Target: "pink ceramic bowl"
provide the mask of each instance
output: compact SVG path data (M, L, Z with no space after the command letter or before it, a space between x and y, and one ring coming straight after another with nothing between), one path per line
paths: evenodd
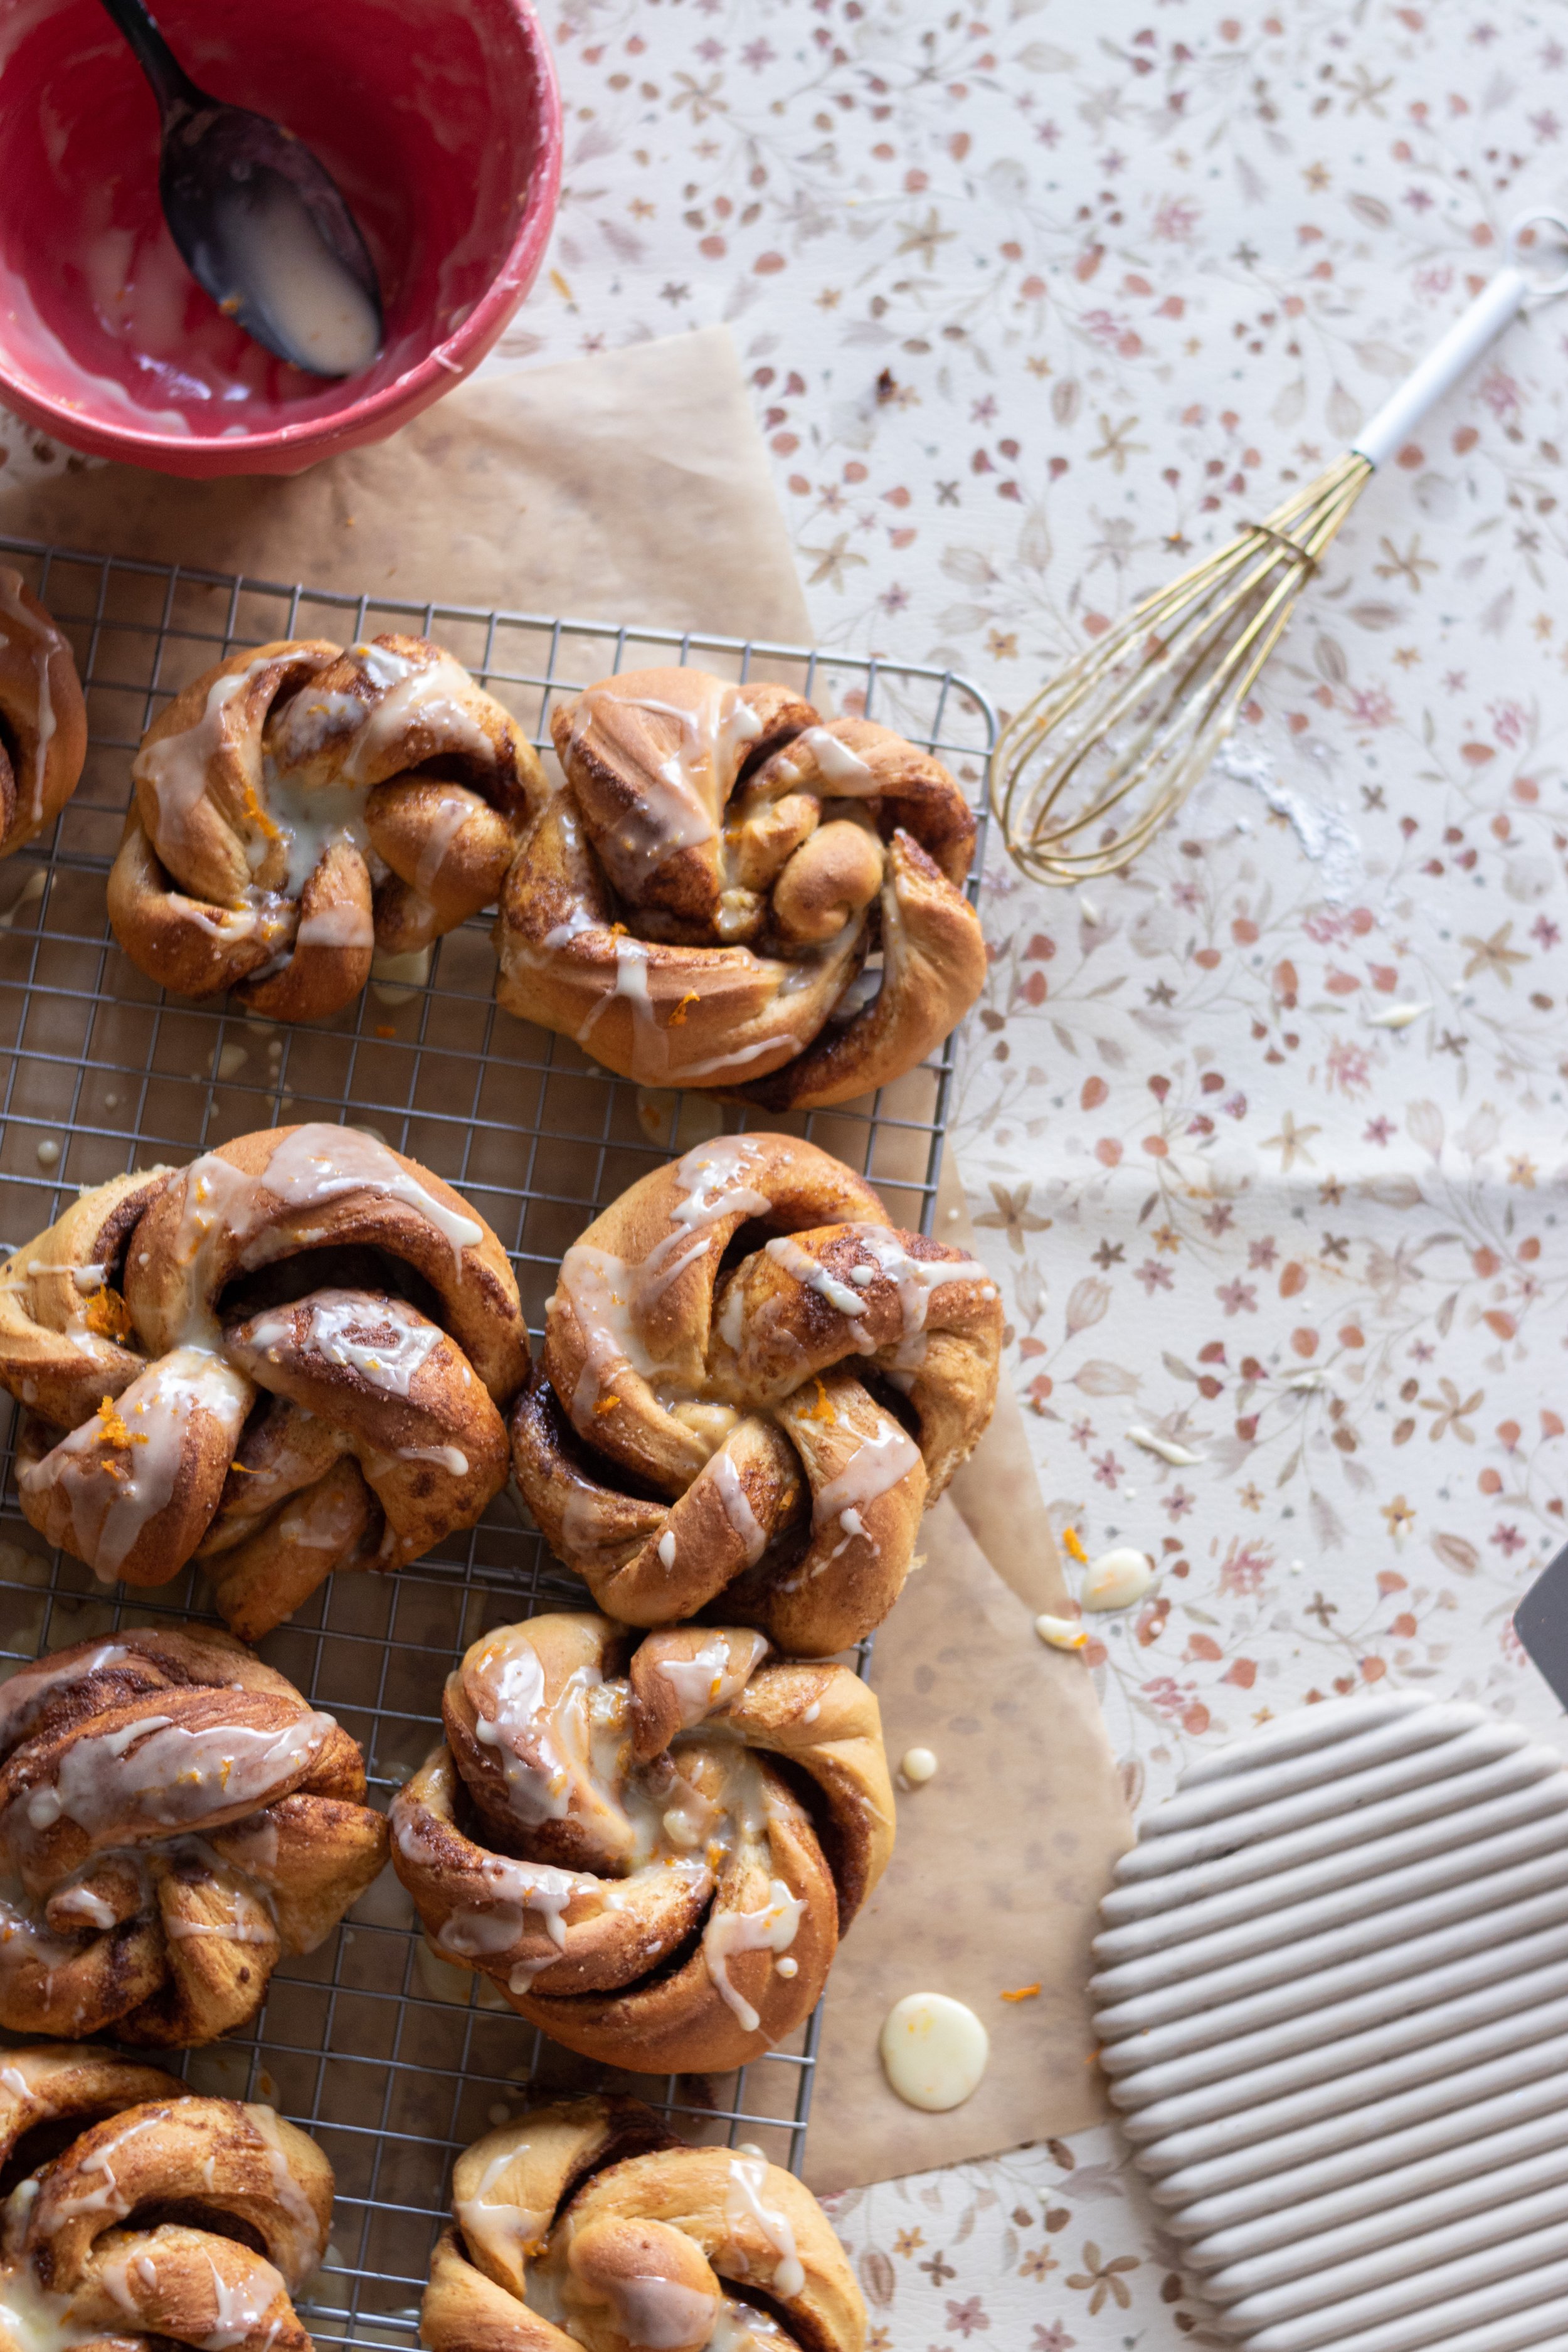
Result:
M0 18L0 402L73 448L184 476L295 472L330 453L385 437L470 372L493 343L538 273L557 203L561 166L561 109L548 47L526 0L158 0L157 16L177 55L203 87L279 119L322 156L359 219L382 277L388 334L382 358L361 378L324 383L276 362L225 318L185 270L163 225L157 194L158 115L149 88L96 0L11 0Z

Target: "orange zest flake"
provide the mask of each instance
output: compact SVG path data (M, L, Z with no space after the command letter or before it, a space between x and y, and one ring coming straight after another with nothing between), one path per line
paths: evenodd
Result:
M595 1402L594 1409L595 1415L606 1414L619 1406L622 1401L617 1393L613 1392Z
M86 1310L85 1320L88 1329L100 1336L117 1340L128 1339L132 1328L130 1314L123 1297L105 1284L93 1296Z
M247 782L245 785L242 803L245 813L270 840L281 840L280 830L262 805L252 785ZM324 704L312 707L324 709Z
M836 1411L827 1395L825 1383L818 1376L815 1381L817 1400L805 1415L807 1419L831 1425L836 1423L837 1417Z
M384 1024L375 1025L374 1033L377 1037L383 1039L393 1039L396 1037L397 1032L395 1025Z
M1005 2001L1014 2003L1021 2002L1039 1996L1042 1989L1039 1981L1019 1989L1001 1990L1000 1998Z
M612 938L621 938L628 935L627 927L624 922L616 921L608 926L609 933Z
M229 1468L230 1475L260 1475L258 1471L248 1467L238 1461L235 1460L230 1462Z
M683 1025L688 1016L688 1008L700 1001L699 992L688 991L679 999L671 1013L668 1025L671 1027Z
M114 1400L106 1393L97 1410L97 1416L102 1424L97 1443L110 1447L128 1449L132 1443L148 1444L145 1433L130 1433Z
M1063 1544L1071 1557L1080 1563L1087 1563L1088 1554L1075 1528L1068 1525L1062 1531Z

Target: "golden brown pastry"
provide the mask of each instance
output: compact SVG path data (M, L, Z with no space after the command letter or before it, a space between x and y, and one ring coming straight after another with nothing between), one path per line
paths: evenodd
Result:
M447 1738L398 1794L392 1810L393 1861L440 1954L491 1979L516 2010L574 2052L631 2072L722 2071L742 2064L787 2035L815 2007L840 1935L881 1874L893 1845L893 1806L875 1696L847 1666L771 1660L767 1643L749 1629L686 1627L634 1639L600 1616L558 1612L498 1630L474 1643L447 1682L442 1705Z
M362 1750L331 1716L314 1711L288 1681L226 1633L195 1625L179 1631L132 1630L79 1643L21 1668L0 1687L0 2026L13 2032L77 2037L111 2030L121 2041L142 2046L194 2047L245 2024L258 2010L279 1958L316 1948L384 1866L386 1825L367 1803Z
M88 740L85 705L72 652L65 636L15 569L0 563L0 858L37 837L53 821L77 788L85 761Z
M291 2300L321 2263L335 2194L331 2167L310 2137L264 2105L187 2095L177 2078L98 2049L47 2044L5 2052L0 2066L0 2155L10 2180L0 2262L0 2345L5 2352L52 2352L52 2347L92 2346L108 2352L174 2343L211 2352L312 2352ZM59 2152L30 2170L29 2135L41 2132Z
M389 635L343 649L325 640L282 641L236 654L184 688L151 726L133 763L135 799L108 888L114 933L136 965L167 988L198 998L232 988L250 1007L270 1017L309 1020L338 1011L364 987L374 952L411 953L495 900L531 814L544 803L544 777L531 743L499 702L480 689L449 653L422 638Z
M651 2112L632 2099L586 2098L543 2106L479 2140L458 2158L454 2174L454 2223L438 2241L422 2307L421 2341L429 2352L865 2352L868 2314L845 2254L820 2206L798 2179L755 2154L678 2143Z
M544 1354L512 1417L518 1483L547 1540L613 1618L645 1626L685 1619L711 1605L731 1621L758 1624L790 1655L827 1656L862 1638L888 1612L906 1576L921 1513L976 1444L994 1409L1002 1328L1001 1300L982 1265L933 1241L895 1229L870 1185L811 1143L761 1133L702 1144L633 1185L567 1252L548 1310ZM738 1236L754 1244L737 1265L725 1260Z
M478 1518L508 1475L505 1408L527 1372L527 1342L515 1281L498 1238L446 1182L361 1129L310 1124L241 1136L180 1171L122 1177L86 1193L0 1269L0 1381L25 1407L17 1444L17 1486L30 1523L110 1580L159 1585L195 1557L210 1574L226 1621L253 1641L286 1617L336 1568L398 1568Z
M605 678L557 707L551 724L566 785L538 814L508 879L496 928L500 1003L520 1016L572 1037L613 1071L655 1087L712 1087L780 1111L841 1102L886 1084L917 1065L946 1037L979 992L987 963L978 919L961 889L972 858L976 820L947 769L888 729L858 718L821 720L812 706L779 684L732 685L694 668L658 668Z

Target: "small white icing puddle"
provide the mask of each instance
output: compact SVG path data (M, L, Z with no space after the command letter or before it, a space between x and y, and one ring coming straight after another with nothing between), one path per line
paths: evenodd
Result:
M923 1785L933 1778L938 1769L938 1759L931 1749L923 1746L914 1746L907 1750L900 1760L900 1770L905 1780L912 1786Z
M900 2000L886 2017L879 2040L879 2056L890 2087L905 2103L927 2112L942 2112L960 2105L972 2095L984 2077L989 2057L989 2037L982 2021L965 2004L941 1993L915 1993Z
M1080 1620L1061 1617L1048 1613L1038 1614L1035 1620L1035 1630L1040 1640L1052 1647L1066 1651L1078 1651L1087 1647L1088 1633Z
M1154 1580L1154 1572L1146 1554L1129 1546L1111 1549L1098 1557L1089 1567L1079 1596L1081 1608L1087 1612L1102 1612L1122 1610L1132 1605L1148 1592Z

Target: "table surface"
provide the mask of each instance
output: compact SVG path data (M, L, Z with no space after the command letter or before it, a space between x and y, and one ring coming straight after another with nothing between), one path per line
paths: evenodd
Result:
M994 856L984 907L994 971L969 1034L955 1132L1057 1527L1158 1556L1155 1591L1131 1616L1100 1621L1091 1665L1135 1802L1154 1802L1194 1757L1308 1696L1387 1684L1477 1698L1561 1741L1561 1713L1520 1652L1510 1612L1564 1534L1564 1077L1568 671L1560 394L1568 308L1519 325L1372 486L1305 599L1240 735L1243 775L1213 779L1125 878L1068 894L1026 887ZM566 186L549 272L491 364L563 357L727 320L750 374L820 641L952 661L1013 708L1107 616L1319 470L1493 268L1511 216L1560 196L1568 110L1568 23L1549 5L1376 6L1292 0L1232 16L1195 0L1021 0L976 15L918 0L574 0L552 24L568 110ZM875 2352L1057 2352L1213 2340L1110 2128L841 2200L836 2217L868 2291ZM0 424L13 475L62 460ZM1170 1436L1202 1459L1172 1467L1131 1439L1134 1427Z

